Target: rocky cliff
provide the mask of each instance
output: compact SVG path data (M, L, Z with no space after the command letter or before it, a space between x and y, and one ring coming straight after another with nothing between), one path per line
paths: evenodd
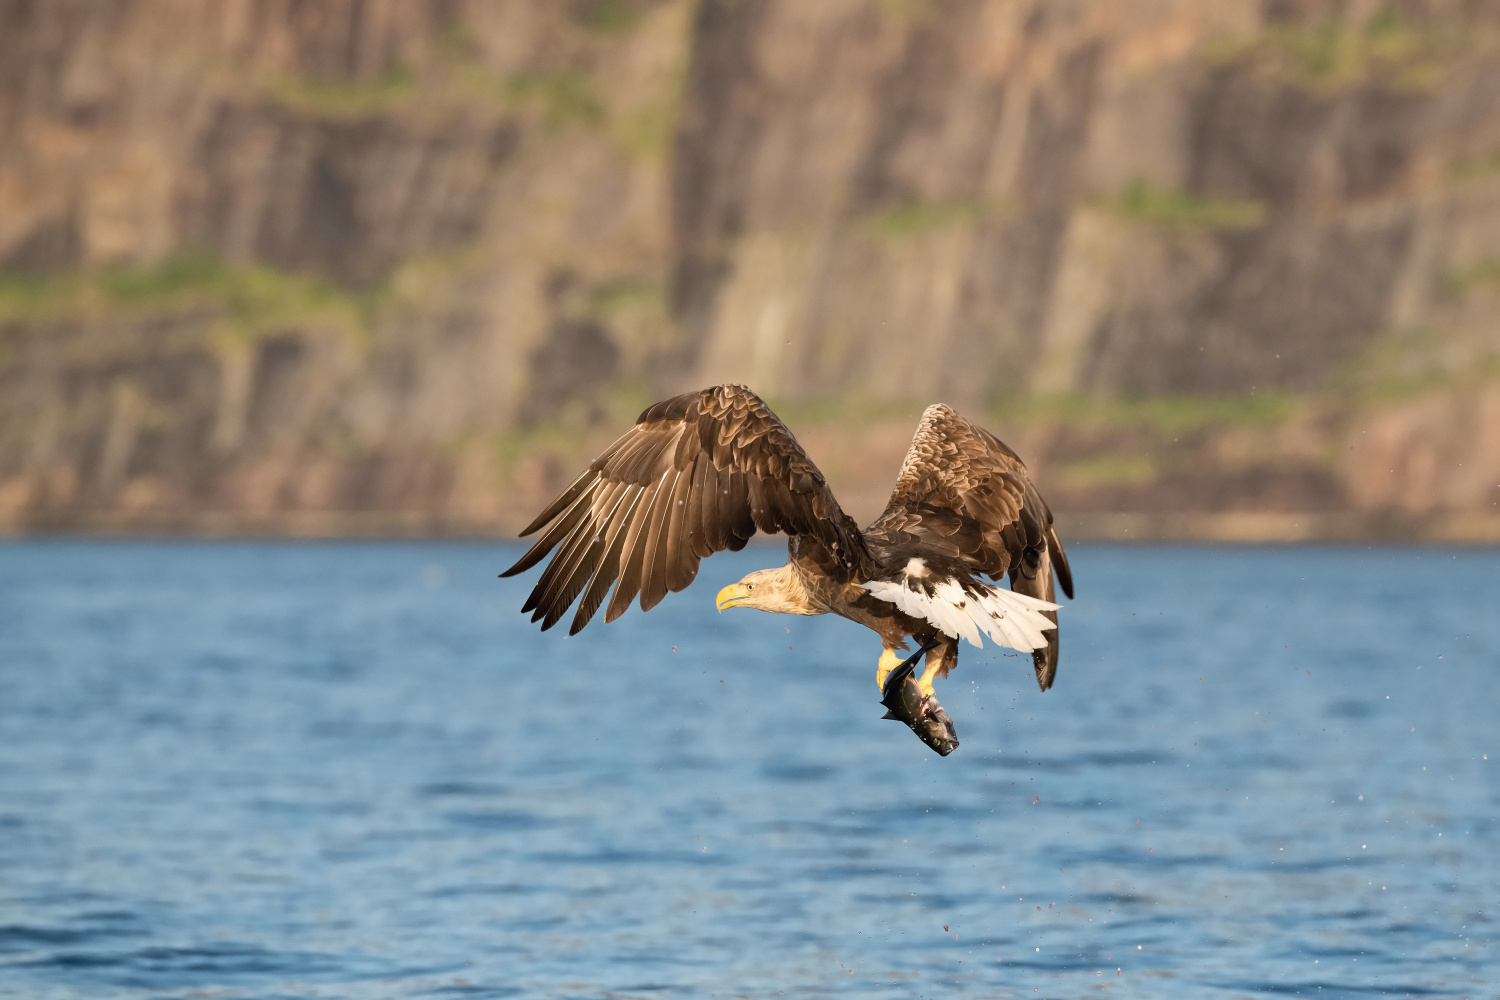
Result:
M576 0L225 0L0 0L0 523L14 530L506 531L651 398L718 380L744 380L772 399L857 514L876 510L922 405L940 397L980 417L1021 451L1077 531L1255 537L1393 534L1500 538L1500 9L1464 1L1206 3L1201 0Z

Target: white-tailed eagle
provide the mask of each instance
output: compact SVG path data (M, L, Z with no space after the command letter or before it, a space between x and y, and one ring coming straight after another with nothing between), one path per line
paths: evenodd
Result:
M742 385L722 385L669 398L652 406L521 533L543 532L534 545L504 576L519 574L554 554L522 609L550 630L578 600L568 634L578 633L595 615L613 585L604 621L615 621L638 596L643 611L694 581L700 560L721 550L740 550L756 531L790 535L788 563L751 573L718 593L717 606L806 615L834 613L875 630L884 644L875 678L891 711L942 755L957 747L951 722L934 696L933 681L956 667L959 637L979 646L983 635L1000 645L1032 653L1036 678L1044 692L1054 681L1058 655L1056 587L1072 598L1071 573L1049 509L1020 460L1003 442L941 403L924 411L884 512L863 531L842 511L819 471L787 428L758 396ZM917 654L902 660L908 635L919 643ZM925 671L914 679L913 663L925 652ZM1010 590L992 583L1008 575Z

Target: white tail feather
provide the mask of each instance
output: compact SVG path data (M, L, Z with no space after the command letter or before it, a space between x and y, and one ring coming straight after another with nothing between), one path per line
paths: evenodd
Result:
M931 596L900 581L869 581L862 586L874 596L891 603L908 615L926 620L950 637L967 639L972 645L982 646L981 632L997 644L1029 652L1048 645L1043 632L1058 627L1041 612L1059 610L1061 605L979 582L980 593L966 593L956 580L936 581Z

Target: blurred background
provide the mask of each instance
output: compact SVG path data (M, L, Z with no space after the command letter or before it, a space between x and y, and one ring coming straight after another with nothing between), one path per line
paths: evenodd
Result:
M512 532L652 399L723 380L745 381L772 402L861 520L878 511L923 405L943 399L988 424L1029 461L1070 537L1500 539L1500 7L1482 0L765 0L222 0L0 0L0 529L327 534Z
M712 559L694 591L562 643L516 614L532 581L494 579L522 550L515 542L0 539L0 997L578 997L1036 995L1198 1000L1265 995L1489 997L1500 980L1500 679L1499 546L1074 545L1082 539L1500 542L1500 2L1465 0L0 0L0 535L508 536L653 400L730 379L769 399L862 523L880 510L923 407L942 399L994 430L1024 457L1058 515L1080 589L1064 614L1059 687L1039 697L1027 656L973 649L941 690L965 746L945 760L878 715L874 645L839 620L710 614L707 594L773 557L754 551Z

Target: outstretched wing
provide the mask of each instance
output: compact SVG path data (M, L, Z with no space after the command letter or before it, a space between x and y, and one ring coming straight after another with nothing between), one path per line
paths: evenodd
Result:
M722 385L667 399L651 407L520 534L524 536L546 527L538 541L503 577L521 573L557 550L523 608L549 630L582 593L569 633L577 634L595 614L610 586L618 580L604 619L618 619L639 592L641 609L650 610L669 592L681 591L694 580L700 560L723 549L739 550L757 530L809 536L823 544L850 579L869 571L870 557L857 526L840 508L823 477L790 432L758 396L742 385Z
M1052 602L1057 584L1070 599L1073 595L1071 572L1053 524L1052 513L1030 479L1023 463L1006 445L947 406L936 403L924 412L886 509L866 533L870 546L881 563L899 574L912 557L937 565L958 562L970 572L998 579L1007 573L1014 592ZM1058 646L1056 629L1049 630L1047 646L1033 651L1038 683L1046 691L1055 676ZM1056 622L1056 613L1048 610L1047 617Z

